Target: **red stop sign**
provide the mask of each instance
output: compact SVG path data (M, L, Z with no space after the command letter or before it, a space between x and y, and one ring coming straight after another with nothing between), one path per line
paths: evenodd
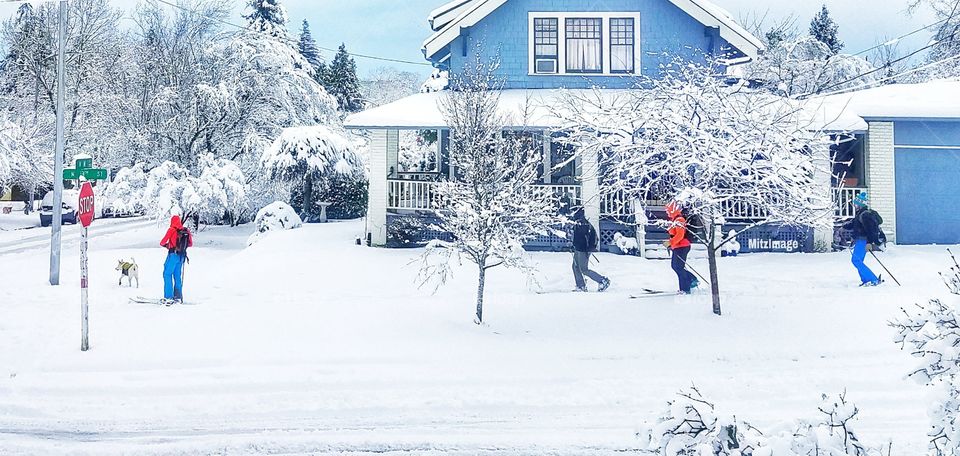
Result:
M95 198L93 188L89 182L86 182L82 185L79 196L78 213L77 211L78 218L83 227L88 227L93 222L94 218Z

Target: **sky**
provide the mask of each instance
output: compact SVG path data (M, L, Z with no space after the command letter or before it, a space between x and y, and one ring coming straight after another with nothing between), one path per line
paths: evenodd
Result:
M431 33L426 18L430 11L446 2L446 0L283 0L291 18L290 30L297 33L304 18L310 22L314 37L320 46L334 49L343 41L351 52L419 62L424 62L421 50L422 43ZM798 25L804 30L812 17L825 2L839 26L841 39L847 44L845 52L856 52L934 22L934 17L926 10L910 17L905 11L907 0L712 0L718 5L727 10L736 18L766 14L773 21L794 15L798 18ZM382 66L393 66L404 70L427 74L430 67L379 61L358 57L356 61L361 75L367 74ZM906 53L923 46L929 38L930 34L921 34L900 44L900 52ZM142 0L110 0L114 6L129 10ZM240 15L245 5L246 0L232 0L236 4L233 21L240 22ZM17 6L0 4L0 17L7 17ZM601 3L605 0L584 0L584 4Z

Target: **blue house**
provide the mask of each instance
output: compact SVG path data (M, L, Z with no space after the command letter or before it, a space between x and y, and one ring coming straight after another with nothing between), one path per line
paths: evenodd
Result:
M682 57L689 60L724 59L731 74L764 51L762 43L734 21L728 13L706 0L455 0L434 10L428 17L432 33L423 44L424 57L436 68L456 77L469 62L496 60L505 86L500 98L500 110L517 113L528 100L541 107L526 119L524 127L536 131L531 139L544 150L544 171L537 185L549 186L554 192L585 208L588 219L601 228L601 241L608 245L616 232L634 235L635 208L601 192L598 179L580 179L597 166L597 157L575 153L553 139L552 132L559 125L542 106L551 106L558 96L557 89L584 90L600 87L608 91L629 90L636 85L636 76L658 77L662 64ZM446 159L448 131L439 108L442 93L422 93L348 117L346 127L368 130L371 138L370 177L367 236L373 246L403 243L396 233L416 218L429 218L435 203L433 192L436 183L453 175ZM564 245L565 239L540 238L533 247L554 248ZM418 235L427 238L443 234L426 232Z

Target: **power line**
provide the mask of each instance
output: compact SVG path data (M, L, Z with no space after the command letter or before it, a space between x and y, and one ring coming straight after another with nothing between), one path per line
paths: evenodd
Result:
M181 5L173 3L167 0L153 0L189 13L198 15L219 23L242 30L251 31L248 27L240 25L215 17L200 14L199 12L191 10ZM353 57L387 62L421 66L432 66L432 64L425 62L420 62L377 56L366 54L347 52L347 54ZM263 34L265 35L282 40L294 45L299 45L298 41L285 37L275 37L271 35ZM318 49L336 53L338 49L331 48L317 45ZM252 31L258 34L263 32ZM24 0L12 0L15 1L26 1Z
M817 94L818 96L823 97L842 94L857 91L873 88L873 87L898 78L916 73L933 67L942 64L954 61L960 60L960 54L959 54L936 61L893 75L865 84L865 85L843 89L832 92Z
M880 48L894 44L904 39L923 31L947 22L947 18L917 29L905 34L889 40L885 42L851 55L859 56Z

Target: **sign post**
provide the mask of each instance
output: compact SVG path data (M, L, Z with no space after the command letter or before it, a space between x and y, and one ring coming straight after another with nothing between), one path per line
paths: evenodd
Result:
M81 326L82 333L81 350L85 352L89 350L88 304L88 287L89 283L88 268L88 229L94 218L95 198L92 186L89 182L84 182L81 188L79 198L78 218L82 226L80 247L81 299Z
M63 182L60 177L63 169L64 151L65 67L65 58L67 23L67 0L61 0L59 6L59 21L57 75L56 122L56 143L54 161L53 216L51 234L50 267L49 274L49 283L54 286L60 285L60 266L62 231L62 214Z

